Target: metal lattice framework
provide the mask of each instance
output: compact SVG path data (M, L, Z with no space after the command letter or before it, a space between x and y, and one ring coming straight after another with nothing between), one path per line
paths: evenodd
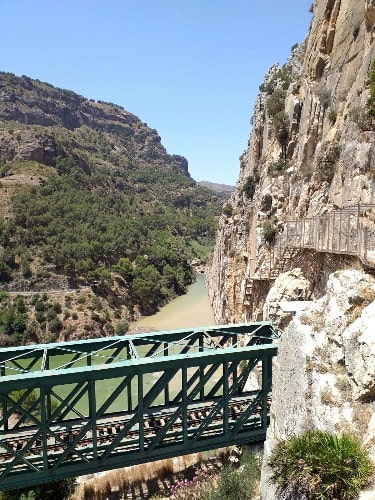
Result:
M252 323L123 336L83 341L27 346L0 350L0 489L9 489L201 451L239 443L264 440L267 426L272 377L272 358L278 352L274 341L278 336L269 322ZM249 378L252 373L252 383L249 389Z
M374 267L375 263L375 204L359 204L339 209L317 216L309 218L285 221L283 232L276 237L271 262L271 269L277 260L281 258L286 248L310 248L321 252L325 252L358 256L364 264Z

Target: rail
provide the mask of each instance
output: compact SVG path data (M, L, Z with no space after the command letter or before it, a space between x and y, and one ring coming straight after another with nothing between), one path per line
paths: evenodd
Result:
M276 236L272 251L271 262L271 270L287 248L308 248L323 252L356 256L366 265L375 267L375 204L361 204L340 209L318 216L303 219L287 220L284 225L283 232Z
M215 326L198 329L159 332L74 342L18 347L0 350L0 489L10 489L80 475L247 442L264 441L269 420L269 409L272 381L272 358L278 353L274 340L279 338L269 321L243 324ZM258 383L249 385L250 374L257 374Z

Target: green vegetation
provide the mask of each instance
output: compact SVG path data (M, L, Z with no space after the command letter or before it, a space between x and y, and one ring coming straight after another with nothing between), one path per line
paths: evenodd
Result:
M372 62L371 67L369 75L370 83L370 94L369 98L367 102L367 113L369 117L369 118L374 119L375 117L375 60L373 61Z
M317 93L318 97L319 97L320 103L324 109L325 110L329 107L332 101L332 99L331 92L327 90L323 90Z
M271 78L268 83L264 83L259 86L260 91L272 95L277 89L286 91L292 81L289 69L287 65L284 65L281 69L275 72L275 73ZM292 50L298 46L298 43L292 47Z
M223 214L227 217L231 217L233 214L233 207L231 203L229 202L227 202L224 207L223 210Z
M286 90L280 89L278 89L267 99L266 106L267 111L270 117L274 118L277 114L284 111L285 106Z
M196 475L191 481L183 480L173 487L170 498L174 500L185 500L189 498L193 498L199 500L250 500L256 498L257 485L260 478L260 469L258 457L249 453L243 456L241 460L241 464L239 468L229 465L224 466L219 473L212 469L206 467L199 470Z
M338 163L340 156L341 149L337 141L332 141L327 143L325 148L322 152L318 158L317 169L316 167L315 173L316 179L321 182L331 182L335 174Z
M279 111L274 117L274 130L278 141L282 151L282 157L286 162L287 152L287 148L289 140L289 127L290 129L289 119L287 115L284 111Z
M273 163L268 166L268 173L273 177L275 177L279 175L282 175L287 169L290 166L288 162L283 159L279 159L277 162Z
M168 155L161 144L159 135L136 117L112 103L95 103L75 94L26 77L18 78L10 74L0 73L1 84L16 94L18 111L28 118L27 124L13 121L13 110L5 106L0 111L0 140L16 149L25 140L38 149L43 143L45 154L40 163L26 159L21 161L13 150L0 163L0 177L16 175L33 180L8 184L7 196L12 212L10 217L0 217L0 285L11 283L15 289L51 288L48 283L63 276L73 284L98 282L107 295L114 282L121 287L130 311L137 309L143 313L152 312L172 297L185 292L186 288L195 278L189 263L194 257L204 258L214 244L217 222L225 198L195 183L188 174L186 159L177 155ZM0 333L10 338L13 344L31 340L23 314L11 308L0 318ZM58 313L41 308L34 313L37 328L48 332L53 340L64 328ZM50 126L40 126L41 117L30 104L31 96L46 113L42 121ZM65 122L65 128L55 124Z
M247 177L243 186L242 190L248 199L252 200L253 197L255 192L256 187L260 179L259 173L256 171L254 171L254 174Z
M12 302L9 298L8 294L4 292L0 292L0 347L4 347L10 345L17 345L25 343L29 340L32 335L32 329L28 324L28 317L27 317L25 304L22 296L17 296Z
M4 491L0 492L0 500L45 500L49 499L60 500L68 500L71 494L74 490L75 483L75 479L66 479L57 481L32 487L18 489L16 490Z
M263 223L262 227L263 237L266 242L271 243L273 242L277 233L276 221L276 217L274 216L269 219L266 219Z
M336 122L337 116L337 111L333 109L331 109L328 114L328 118L330 122L332 125Z
M313 430L299 436L292 437L277 444L271 455L269 463L273 473L272 480L280 493L284 492L294 497L303 497L307 500L320 499L328 499L353 500L357 498L361 488L369 479L373 471L373 466L370 460L368 453L352 436L344 434L340 436L330 433L317 430Z

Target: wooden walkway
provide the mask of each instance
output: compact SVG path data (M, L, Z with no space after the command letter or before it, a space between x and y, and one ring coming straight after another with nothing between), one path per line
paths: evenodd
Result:
M291 260L303 249L311 249L316 251L334 254L349 255L356 257L368 268L375 268L375 204L359 204L340 209L310 218L285 220L283 231L277 234L271 248L269 264L269 269L251 273L244 281L243 288L244 306L250 305L253 291L254 281L268 281L276 279L278 275L290 268Z
M303 219L289 220L285 221L283 232L276 236L271 254L269 279L276 278L275 272L278 268L278 263L283 260L289 261L299 249L306 248L328 253L357 256L365 266L375 267L375 204L362 204L339 209L319 216Z

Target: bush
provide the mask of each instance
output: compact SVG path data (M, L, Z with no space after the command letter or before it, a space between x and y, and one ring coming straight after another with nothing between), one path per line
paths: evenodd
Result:
M318 97L319 97L320 103L324 109L326 109L330 106L332 98L331 96L331 92L327 90L323 90L323 91L317 93Z
M337 111L335 110L330 110L330 112L328 114L328 118L332 125L333 124L336 122L337 116Z
M169 498L176 500L196 499L205 500L247 500L255 498L256 491L260 476L260 469L258 460L256 456L252 454L245 454L241 460L241 465L239 469L231 465L225 466L218 474L211 465L204 466L196 472L196 476L190 481L186 479L173 486Z
M367 110L369 118L375 118L375 59L372 63L369 76L370 80L370 96L367 102Z
M315 174L318 181L324 181L331 182L335 174L338 163L340 156L341 151L340 147L338 143L334 141L328 143L326 148L321 154L318 159L317 170L316 168Z
M273 217L264 221L262 228L264 240L269 243L272 243L277 233L277 229L275 225L275 221Z
M115 325L114 332L117 335L125 335L129 328L129 326L128 322L124 321L120 321Z
M223 209L223 214L228 217L231 217L233 214L233 207L231 203L230 202L226 203L226 204Z
M362 486L368 481L373 471L373 467L367 451L351 436L344 434L340 436L330 433L317 430L313 430L299 436L295 436L279 442L272 452L269 462L272 472L271 481L276 485L279 492L300 498L313 499L334 499L349 500L357 498Z
M269 115L269 116L274 117L280 112L284 111L285 105L286 91L282 89L278 89L267 99L266 106L267 111Z
M258 461L255 455L247 454L241 459L241 467L238 469L231 466L224 467L221 472L217 482L217 486L212 494L208 498L211 500L246 500L255 498L256 486L260 477L260 469Z
M269 165L268 169L268 173L273 177L280 175L289 167L289 163L283 159L279 159L278 161Z
M246 196L248 198L251 200L253 197L255 192L256 186L259 181L259 174L255 173L254 172L254 177L253 175L249 175L246 180L243 187L243 192Z
M13 490L0 492L0 500L44 500L52 497L55 500L67 500L74 490L76 480L72 478L69 478L35 486Z

